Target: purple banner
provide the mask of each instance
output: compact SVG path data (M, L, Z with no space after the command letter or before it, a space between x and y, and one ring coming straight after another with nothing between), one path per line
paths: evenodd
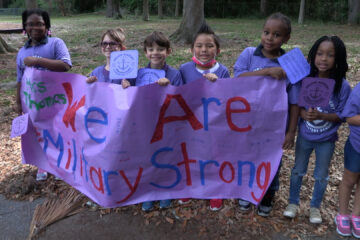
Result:
M111 207L133 204L148 200L173 199L190 197L203 199L220 198L242 198L257 204L262 198L275 174L281 158L287 114L287 98L285 90L285 82L262 77L252 77L228 79L219 79L214 83L201 79L179 87L171 86L162 87L156 84L140 87L131 87L125 90L119 85L103 83L86 84L86 77L76 74L48 72L27 68L22 81L22 102L24 111L29 114L29 124L26 132L22 137L22 147L24 162L35 165L63 179L102 206Z

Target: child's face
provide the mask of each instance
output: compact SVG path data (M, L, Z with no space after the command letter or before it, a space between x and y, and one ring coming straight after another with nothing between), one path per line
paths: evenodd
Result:
M198 35L191 50L192 54L199 60L204 63L206 63L214 59L218 53L219 53L220 49L218 49L214 40L214 37L210 34L201 34L199 35Z
M101 50L104 55L108 58L110 57L111 52L116 51L120 51L121 49L121 44L112 39L109 35L105 35L101 43Z
M282 21L278 19L269 19L265 24L263 28L263 32L261 36L261 44L264 46L263 51L268 54L274 57L277 57L279 53L281 46L289 40L290 36L287 31L286 27Z
M34 43L39 42L43 39L46 35L47 30L45 26L45 21L44 23L43 17L36 14L33 14L29 16L28 17L25 24L25 28L26 32L30 37L33 41Z
M335 51L334 44L330 41L323 41L319 46L317 50L314 63L319 72L319 77L328 77L331 69L334 67L335 59Z
M159 46L158 44L154 42L151 46L146 47L145 55L150 62L150 63L151 68L157 68L159 69L163 67L165 63L166 59L167 56L171 53L171 49L167 49L166 47Z

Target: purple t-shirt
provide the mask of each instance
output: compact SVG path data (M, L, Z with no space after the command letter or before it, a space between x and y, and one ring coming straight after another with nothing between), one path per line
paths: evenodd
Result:
M184 84L191 82L198 79L203 78L203 74L199 72L196 68L196 64L192 61L186 63L181 65L179 70L181 74ZM216 71L212 72L219 78L229 78L230 76L228 69L223 65L219 63L218 62L219 66Z
M352 117L358 115L360 115L360 83L358 83L353 90L350 95L341 114L342 118ZM350 125L349 123L350 132L349 139L352 145L356 151L360 153L360 126Z
M165 77L170 80L171 85L178 86L182 85L183 83L182 77L179 70L176 69L170 66L165 63L164 67L161 69L165 71ZM149 63L146 68L151 68Z
M234 66L234 76L237 77L241 74L247 72L252 72L260 70L265 68L280 67L280 65L277 59L270 59L264 56L261 50L264 46L260 45L257 47L249 47L244 50L238 57ZM286 79L286 89L288 96L288 100L289 104L297 104L300 91L300 84L298 83L294 85L290 83L289 79ZM286 52L281 49L280 50L281 56Z
M105 69L105 65L102 65L97 67L90 73L89 77L90 76L96 76L97 80L97 82L104 82L117 84L121 84L122 79L110 79L109 77L110 73L109 71ZM135 84L135 79L126 79L130 82L131 86L134 86Z
M338 138L337 131L342 122L333 122L321 120L310 121L306 121L300 118L299 123L299 134L304 138L309 141L321 142L328 141L336 141ZM351 88L347 81L344 79L340 90L338 94L334 95L334 94L330 97L329 104L325 107L317 107L318 111L326 113L334 113L341 118L342 118L341 114L343 110L347 100L351 92Z
M70 55L66 46L63 40L59 38L53 37L46 37L37 45L31 47L31 40L28 40L23 47L19 50L16 61L17 65L17 82L21 82L25 67L24 60L25 58L30 56L35 57L52 59L57 60L61 60L66 63L70 66L72 66ZM34 67L41 70L49 70L38 66Z

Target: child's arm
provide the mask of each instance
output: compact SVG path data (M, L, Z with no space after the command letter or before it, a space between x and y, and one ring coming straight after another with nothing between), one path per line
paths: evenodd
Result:
M285 138L283 145L283 149L290 149L294 146L294 142L296 131L299 113L300 111L300 109L297 104L291 104L290 106L289 119L289 123L288 128L286 133Z
M351 125L358 126L360 126L360 114L356 115L355 116L346 118L346 122Z
M70 66L68 64L61 60L50 59L46 58L31 57L27 57L24 59L24 63L25 65L30 67L35 66L39 66L47 69L51 71L60 72L65 72L69 70L70 68Z
M251 72L245 72L239 75L238 77L253 76L270 76L278 80L286 78L286 74L284 70L280 67L274 67L270 68L264 68L260 70Z
M88 83L92 83L97 81L97 77L95 76L91 76L87 78L86 82Z
M16 101L17 109L16 109L19 115L23 114L22 113L21 96L20 98L21 82L17 82L17 90Z
M158 79L157 83L161 86L167 86L170 82L171 81L167 78L162 78Z
M321 120L333 122L341 122L341 120L339 116L335 113L326 113L320 112L316 109L312 108L310 108L307 110L306 110L303 108L302 107L300 111L300 115L305 121Z

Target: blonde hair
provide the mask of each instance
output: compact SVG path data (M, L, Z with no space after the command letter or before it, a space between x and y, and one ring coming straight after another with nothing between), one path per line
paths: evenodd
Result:
M101 42L102 42L106 35L110 35L108 36L112 38L112 39L118 43L124 48L125 48L125 34L123 29L121 28L117 28L113 29L110 29L104 32L103 36L102 34Z

